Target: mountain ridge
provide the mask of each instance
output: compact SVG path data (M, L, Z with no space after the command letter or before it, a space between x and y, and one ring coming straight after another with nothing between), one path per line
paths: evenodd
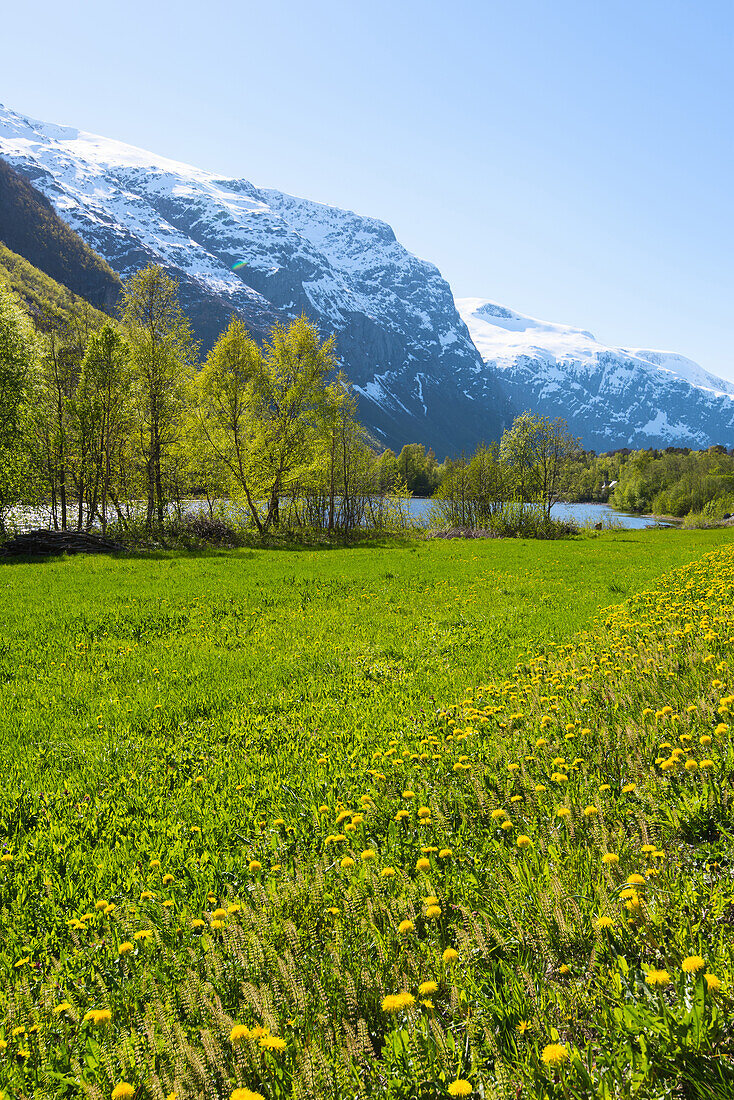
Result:
M158 262L179 279L182 304L206 350L236 312L260 338L278 322L306 312L324 335L336 332L337 350L358 396L361 418L385 446L399 447L406 441L421 441L446 454L482 439L497 438L513 414L501 389L488 377L481 407L466 396L465 375L482 369L481 360L456 309L451 290L434 265L418 259L401 246L385 222L196 169L96 135L32 120L0 107L0 153L48 197L61 217L124 278L146 262Z
M606 346L595 339L592 332L534 318L487 299L463 298L456 303L487 369L494 371L514 406L567 421L573 434L580 437L585 448L604 452L626 446L636 449L676 445L703 448L716 444L734 445L734 383L712 375L690 359L672 352Z
M436 266L407 252L386 222L212 173L98 135L34 120L0 106L0 155L44 194L59 216L123 278L150 262L159 263L179 280L181 303L206 351L235 314L241 317L259 340L275 325L305 312L325 336L336 333L338 354L357 395L361 419L382 445L398 449L406 442L419 442L449 456L499 438L516 413L525 410L564 418L589 449L606 450L627 447L734 445L734 387L673 352L605 347L587 331L531 318L485 298L456 301Z

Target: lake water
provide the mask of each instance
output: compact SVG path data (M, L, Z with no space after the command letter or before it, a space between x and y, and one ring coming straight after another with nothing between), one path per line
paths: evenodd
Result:
M559 519L571 519L582 525L604 522L605 526L610 524L623 529L641 529L656 525L655 521L645 517L618 512L607 504L593 503L572 504L568 503L558 503L552 507L552 517ZM430 512L432 504L431 499L415 497L410 500L408 507L410 514L418 521L426 521Z
M608 505L591 503L581 504L557 503L552 510L552 517L560 519L571 519L583 526L588 524L593 525L600 522L622 529L641 529L656 525L655 521L646 517L631 515L616 511ZM45 510L18 509L14 517L19 526L24 529L35 527L51 527L51 518L49 512ZM420 524L427 523L432 506L430 498L413 497L403 505L410 516ZM184 511L193 514L207 511L206 502L201 500L190 500L182 502ZM658 524L665 527L670 524ZM70 523L74 520L70 515Z

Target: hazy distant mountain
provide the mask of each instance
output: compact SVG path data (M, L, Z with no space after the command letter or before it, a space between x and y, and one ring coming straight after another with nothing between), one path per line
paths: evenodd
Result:
M623 446L642 448L674 445L704 448L717 443L734 446L734 383L715 377L690 360L668 352L607 347L597 342L591 333L558 324L537 320L485 299L469 298L456 301L486 368L498 380L510 400L517 409L532 409L535 413L566 418L573 433L581 437L585 447L601 452Z

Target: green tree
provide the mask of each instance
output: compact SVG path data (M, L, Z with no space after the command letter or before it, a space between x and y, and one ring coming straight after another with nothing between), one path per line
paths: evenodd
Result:
M277 326L262 350L250 337L243 323L235 318L209 354L197 383L200 428L215 454L229 472L234 486L243 497L260 534L279 524L280 501L304 475L314 459L323 430L328 375L336 368L333 337L322 342L315 327L302 316L286 327Z
M0 530L4 531L9 510L23 499L28 479L25 471L24 440L24 409L31 385L34 365L38 351L38 342L29 321L12 295L0 287Z
M162 528L167 502L166 483L171 483L184 456L182 422L199 349L192 336L191 327L179 304L177 282L156 265L150 265L132 276L125 285L122 302L122 324L131 352L137 429L146 490L146 524L152 528L154 519Z
M107 525L109 507L112 502L120 516L119 494L121 490L114 473L124 474L131 458L127 439L132 427L132 417L130 351L121 334L108 322L89 339L74 400L74 417L78 436L83 442L83 479L89 526L98 515L104 532Z
M571 462L581 455L580 440L570 434L565 420L559 418L551 419L526 412L514 419L512 426L503 433L500 445L500 458L511 470L518 495L523 501L536 501L542 503L549 518L553 504L559 500Z

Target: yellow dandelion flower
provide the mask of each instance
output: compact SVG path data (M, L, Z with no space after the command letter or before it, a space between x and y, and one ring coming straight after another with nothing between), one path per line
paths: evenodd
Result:
M465 1079L457 1079L448 1085L448 1092L451 1097L463 1097L471 1095L473 1089L471 1083Z
M419 858L416 863L416 869L421 872L426 872L430 870L430 861L426 858Z
M120 1081L114 1088L111 1094L111 1100L128 1100L135 1095L136 1088L124 1081Z
M442 955L442 959L445 964L453 962L457 960L459 956L458 952L454 948L449 947L444 950Z
M682 970L686 973L696 973L705 968L705 961L701 956L695 955L691 955L683 960L681 964Z
M287 1042L280 1037L267 1034L259 1038L259 1046L263 1049L270 1050L276 1052L284 1052L287 1048Z
M384 997L382 1001L382 1007L383 1011L391 1013L400 1011L406 1008L412 1007L415 1003L415 998L409 993L403 992Z
M708 991L714 993L720 991L722 987L722 983L718 977L712 973L707 973L703 976L705 977L706 987Z
M619 855L613 852L606 852L602 858L602 863L606 865L613 865L619 863Z
M647 971L646 977L647 985L663 987L669 985L670 979L667 970L652 968Z
M128 941L123 941L118 948L118 954L123 955L128 954L134 950L134 946L132 942Z
M436 993L438 990L438 985L435 981L429 980L420 984L418 992L421 996L425 996Z
M414 931L414 925L412 921L405 919L398 924L398 929L399 933L405 935L413 931Z
M545 1046L542 1052L542 1060L545 1065L552 1068L556 1068L562 1065L568 1061L570 1056L567 1048L565 1044L554 1043Z

